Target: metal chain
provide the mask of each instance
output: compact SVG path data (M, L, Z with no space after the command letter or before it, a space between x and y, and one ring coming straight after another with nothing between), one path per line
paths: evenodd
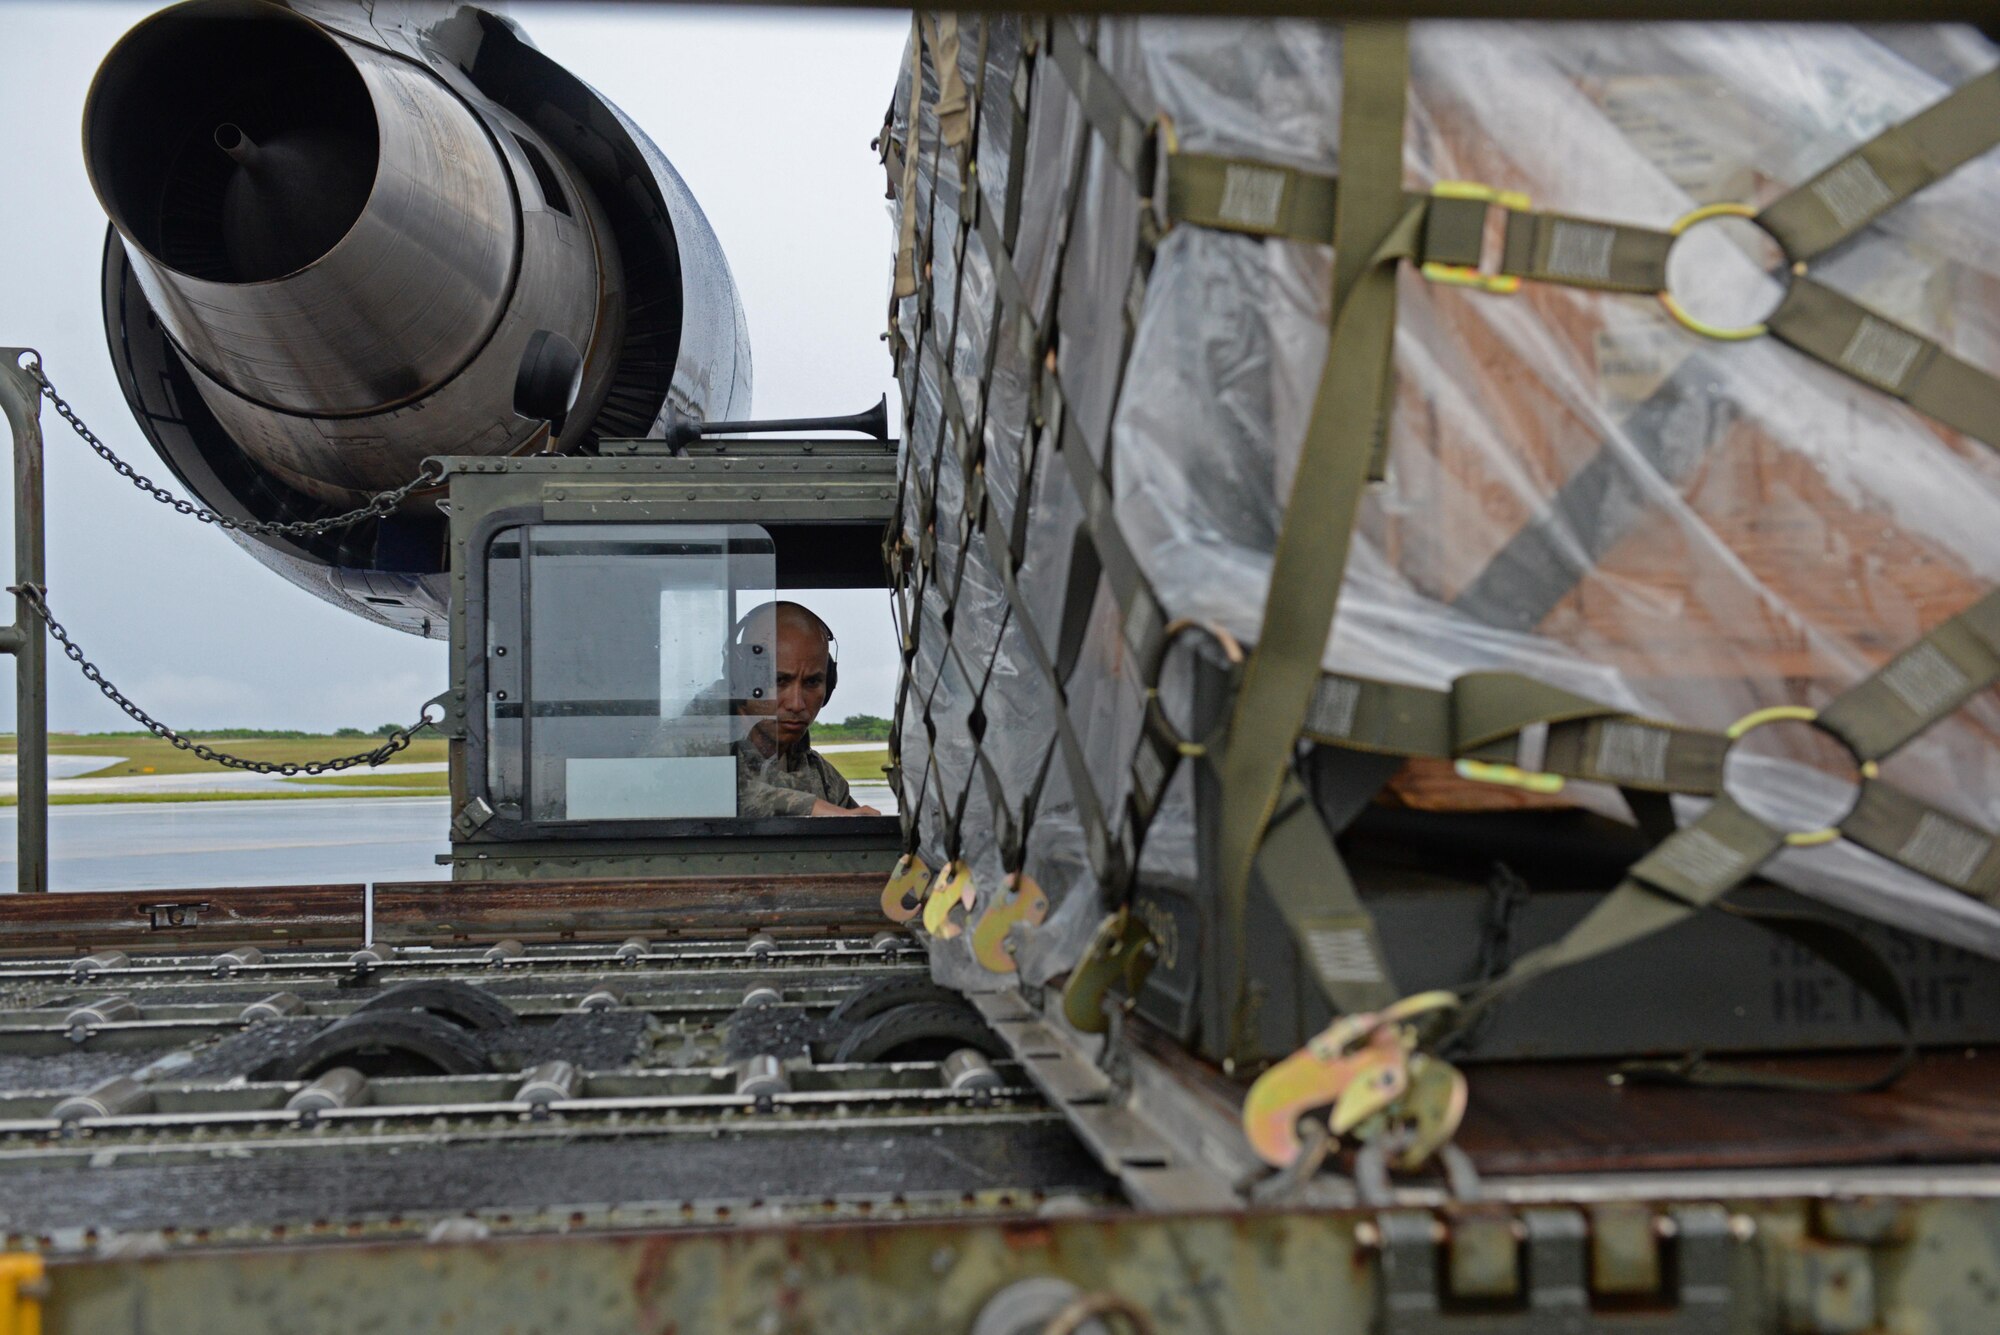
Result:
M45 590L37 585L9 586L7 591L18 595L47 628L64 653L111 702L150 733L203 760L233 769L286 776L313 775L344 770L361 765L377 766L410 745L414 734L432 725L428 704L417 722L391 732L381 745L370 751L328 760L298 763L261 761L228 754L187 738L135 704L90 661L47 607Z
M427 460L414 478L398 487L375 495L363 507L330 517L306 521L271 522L243 519L221 514L177 495L136 471L87 426L57 391L42 369L38 354L24 367L57 412L95 453L137 488L179 513L224 529L255 535L310 537L353 526L365 520L390 514L418 489L439 484L443 478L442 465Z

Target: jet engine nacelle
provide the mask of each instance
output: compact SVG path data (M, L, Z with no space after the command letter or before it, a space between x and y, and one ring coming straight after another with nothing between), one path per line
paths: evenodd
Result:
M725 258L701 210L664 157L617 109L540 53L506 20L462 5L188 0L140 22L107 56L85 103L84 142L91 181L112 222L104 263L105 322L123 387L140 424L178 479L211 509L249 520L300 520L340 513L413 478L431 454L506 455L548 447L545 423L515 414L514 387L524 354L543 332L566 339L583 357L576 402L555 445L588 453L601 437L655 435L669 417L736 418L750 411L750 358L742 311ZM444 526L432 493L416 492L396 514L303 540L236 535L261 561L328 600L400 629L444 636L448 606Z

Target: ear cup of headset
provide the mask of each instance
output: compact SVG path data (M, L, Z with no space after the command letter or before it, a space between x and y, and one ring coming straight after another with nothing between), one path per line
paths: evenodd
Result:
M816 613L800 604L781 600L754 608L741 617L732 632L730 648L731 698L742 700L767 698L764 687L752 683L773 681L775 676L775 658L767 665L762 657L766 646L746 642L745 637L754 619L767 608L794 608L808 616L819 627L827 646L828 660L822 706L831 699L838 682L837 640L828 624Z

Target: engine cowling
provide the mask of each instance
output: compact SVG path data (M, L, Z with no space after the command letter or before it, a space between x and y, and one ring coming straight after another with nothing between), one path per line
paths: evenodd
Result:
M257 0L186 0L139 23L106 57L85 104L84 141L91 181L112 222L105 263L106 326L129 402L163 459L204 504L242 518L291 521L338 513L410 480L432 454L515 454L547 446L546 424L514 413L514 379L531 340L547 330L582 352L579 395L556 446L589 452L600 437L652 434L669 411L712 419L749 411L748 340L729 267L699 207L655 147L617 111L495 16L463 7L280 5ZM447 620L446 551L434 494L417 491L397 513L318 538L237 538L292 581L374 620L441 637Z

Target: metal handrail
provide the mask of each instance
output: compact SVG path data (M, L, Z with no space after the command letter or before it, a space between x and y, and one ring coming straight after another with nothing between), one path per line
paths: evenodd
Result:
M13 625L0 627L0 653L12 654L16 659L17 763L17 890L25 894L48 891L48 827L47 640L25 594L16 594ZM41 388L23 364L24 358L40 363L33 349L0 347L0 409L4 409L13 439L14 507L14 571L11 583L16 589L40 588L45 580L43 444L39 421Z

